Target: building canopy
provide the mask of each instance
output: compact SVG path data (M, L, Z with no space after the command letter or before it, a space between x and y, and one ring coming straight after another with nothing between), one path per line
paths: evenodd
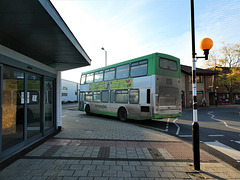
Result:
M57 70L63 71L88 65L90 65L91 61L90 59L61 17L57 11L49 0L2 0L0 8L0 43L5 46L27 56L32 58Z

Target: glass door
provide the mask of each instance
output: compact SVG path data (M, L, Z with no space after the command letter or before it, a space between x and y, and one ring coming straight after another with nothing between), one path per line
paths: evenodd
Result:
M2 118L1 116L2 122L2 150L5 150L23 141L24 139L24 72L5 66L4 65L2 76L3 76L2 81Z
M53 95L54 89L53 90L54 84L54 80L50 78L45 78L44 83L44 91L45 101L44 99L45 107L45 121L44 125L45 130L49 129L54 127L54 93Z
M41 80L40 76L39 76L32 74L27 74L27 137L29 138L40 133L41 131L41 122L40 103L40 94Z

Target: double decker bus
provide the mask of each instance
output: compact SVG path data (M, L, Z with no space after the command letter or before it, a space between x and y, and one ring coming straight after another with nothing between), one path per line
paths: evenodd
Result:
M154 53L152 54L97 69L82 73L80 85L79 105L78 109L86 112L89 116L90 113L108 115L117 117L122 121L129 119L139 120L156 119L174 117L180 117L182 112L180 88L181 74L180 60L177 58L166 54L158 53Z

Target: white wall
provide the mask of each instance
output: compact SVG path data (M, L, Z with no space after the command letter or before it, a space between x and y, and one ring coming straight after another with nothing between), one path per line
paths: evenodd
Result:
M78 101L78 94L74 94L77 92L78 92L79 85L78 83L66 80L63 80L62 78L62 90L61 94L62 92L61 100L65 102L69 101L73 102L74 101Z

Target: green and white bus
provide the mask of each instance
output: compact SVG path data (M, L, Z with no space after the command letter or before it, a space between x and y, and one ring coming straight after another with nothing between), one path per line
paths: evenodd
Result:
M158 53L154 53L152 54L97 69L83 73L82 73L80 85L79 105L78 109L86 112L88 115L92 113L114 116L123 121L129 119L142 120L174 117L178 117L182 114L180 87L181 75L180 60L177 58L166 54Z

